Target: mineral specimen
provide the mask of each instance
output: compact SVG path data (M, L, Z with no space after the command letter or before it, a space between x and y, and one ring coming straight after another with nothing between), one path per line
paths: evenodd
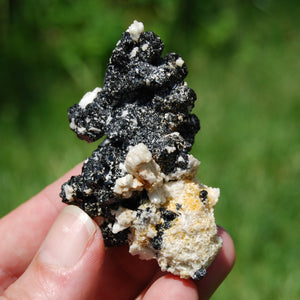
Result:
M134 21L117 44L109 61L102 88L98 87L84 95L80 102L69 109L68 113L71 129L82 139L93 142L105 135L105 139L84 163L81 175L72 177L62 186L61 197L65 203L78 205L92 217L100 226L107 247L128 244L130 253L144 259L156 259L162 270L170 272L184 278L200 279L206 274L206 270L222 246L222 239L218 237L213 211L219 196L219 189L208 187L198 182L195 176L200 162L189 153L194 141L194 137L200 127L198 118L191 113L196 97L195 92L183 81L187 74L187 68L183 59L173 52L162 58L163 43L157 35L150 31L144 33L144 25L140 22Z

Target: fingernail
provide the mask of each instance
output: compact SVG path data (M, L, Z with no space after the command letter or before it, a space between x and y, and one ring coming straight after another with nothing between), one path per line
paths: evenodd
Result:
M40 249L39 258L43 263L59 267L69 268L73 266L78 262L85 251L96 230L96 226L88 215L76 206L71 205L64 208L54 223Z

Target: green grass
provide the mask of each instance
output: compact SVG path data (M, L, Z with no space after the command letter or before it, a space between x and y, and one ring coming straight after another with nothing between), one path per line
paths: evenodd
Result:
M221 198L216 210L217 221L230 231L235 242L237 254L236 266L229 278L215 296L216 299L297 299L300 294L300 287L296 279L299 275L300 265L297 253L300 253L299 220L298 214L299 210L300 141L299 130L300 105L299 98L300 92L297 75L299 71L298 59L297 48L284 49L285 55L272 47L265 47L262 54L259 46L253 48L249 64L245 64L243 57L248 49L247 45L242 46L230 66L210 61L210 71L201 78L191 79L200 97L200 102L196 110L202 122L203 126L192 152L204 162L200 167L199 178L208 184L221 187Z
M300 243L299 228L300 136L299 132L300 118L299 52L300 39L299 22L295 19L297 7L274 10L273 14L249 8L249 19L238 9L226 10L220 22L205 20L193 33L196 41L194 47L188 49L172 41L173 33L168 28L176 21L172 19L164 20L162 14L151 8L157 19L151 18L140 3L137 9L150 24L145 23L147 29L154 29L166 43L180 47L175 49L167 45L167 50L183 53L189 68L188 83L197 93L198 97L195 113L199 116L202 128L198 134L192 152L201 162L198 178L206 184L221 188L221 198L215 210L217 222L228 230L234 239L237 255L235 268L212 299L300 299L300 294ZM67 34L75 21L70 20L58 37L46 45L34 44L43 52L29 63L27 58L32 56L12 54L6 59L1 79L12 76L5 81L10 91L3 86L5 93L1 100L0 125L1 146L0 151L0 187L1 191L0 216L4 215L89 155L96 145L79 141L68 128L66 109L80 99L83 93L102 82L103 70L110 52L120 35L123 24L131 22L133 13L126 10L123 17L121 10L113 11L103 6L105 20L112 19L115 25L110 35L101 36L101 49L97 49L97 37L102 29L98 19L92 14L94 33L79 26L81 39L88 38L90 45L87 50L78 43L72 48L72 39L77 40L79 36L71 37ZM53 20L47 15L49 24L44 24L42 36L51 39ZM13 70L22 71L22 82L9 73L11 63L15 63ZM20 40L32 51L25 38L13 40L13 36L10 41L13 46ZM209 34L203 45L199 39ZM17 51L7 46L6 50ZM99 50L101 55L94 54Z

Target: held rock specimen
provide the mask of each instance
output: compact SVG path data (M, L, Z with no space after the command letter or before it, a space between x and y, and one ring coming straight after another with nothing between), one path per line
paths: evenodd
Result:
M187 74L187 68L183 59L173 52L162 58L163 43L157 35L150 31L144 33L144 24L134 21L117 44L110 59L105 76L103 88L97 88L85 94L79 103L70 108L68 112L71 129L82 139L93 142L105 135L105 139L84 163L81 175L72 177L62 187L61 197L65 203L78 205L98 222L107 247L128 244L130 253L144 259L156 259L162 270L187 278L200 279L206 274L206 270L222 246L222 239L218 237L213 211L219 196L219 189L208 187L195 179L200 162L189 153L194 141L194 136L200 128L198 118L191 113L196 97L194 91L188 87L184 79Z

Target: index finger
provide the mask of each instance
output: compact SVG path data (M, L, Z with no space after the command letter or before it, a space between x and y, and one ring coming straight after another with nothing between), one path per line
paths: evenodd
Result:
M82 164L79 164L59 179L47 187L38 194L11 212L0 220L0 235L1 239L0 256L0 286L7 286L20 276L30 263L45 237L55 219L64 206L59 196L60 187L70 176L79 174L81 169Z

